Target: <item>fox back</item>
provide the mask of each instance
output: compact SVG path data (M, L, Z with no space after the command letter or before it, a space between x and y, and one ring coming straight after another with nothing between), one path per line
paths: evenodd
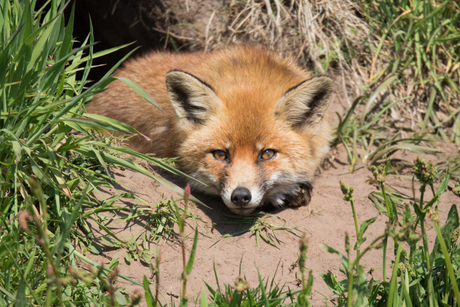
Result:
M317 166L328 151L331 134L326 112L331 98L332 80L326 76L313 76L299 67L290 59L285 59L257 48L247 46L229 48L211 52L184 54L156 52L129 61L118 71L117 76L131 79L143 87L155 100L166 113L160 111L118 80L110 84L105 92L96 95L88 107L88 111L119 120L132 126L148 137L149 141L139 136L132 138L129 145L138 151L154 153L158 156L169 157L179 157L179 166L187 173L205 184L191 182L193 187L210 194L220 195L231 211L240 214L248 214L264 203L282 206L298 195L302 189L309 189Z

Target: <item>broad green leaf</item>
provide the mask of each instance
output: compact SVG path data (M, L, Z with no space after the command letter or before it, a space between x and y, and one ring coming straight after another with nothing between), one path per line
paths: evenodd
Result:
M200 307L208 307L208 305L206 295L204 290L203 288L201 295L200 303ZM210 287L207 284L208 288Z
M140 134L137 130L133 128L129 125L111 118L100 115L88 113L84 113L83 116L89 118L90 118L109 125L104 128L111 131L123 133L128 134L130 133L135 134Z
M189 274L190 274L194 263L196 252L197 243L198 239L198 228L195 229L195 234L193 244L188 262L186 268L186 273Z
M330 271L329 270L327 274L323 273L320 273L322 278L329 288L333 293L339 296L344 295L345 289L342 284L337 281L337 277Z
M456 229L460 226L459 215L457 210L457 206L455 204L451 206L448 214L446 223L444 225L441 229L442 236L447 245L449 249L453 246L453 242L451 241L452 235L455 229ZM436 237L430 257L431 261L433 261L442 254L440 243L438 237Z
M321 244L320 243L320 247L322 247L322 248L327 250L330 253L334 253L339 255L343 257L344 257L339 251L327 245Z
M445 191L447 187L449 179L450 179L450 173L449 169L447 169L446 174L443 178L442 182L440 184L436 193L436 194L439 198Z
M119 263L118 259L119 258L115 257L110 261L108 268L109 270L113 270L118 267Z
M149 286L149 281L148 281L146 276L144 274L143 281L143 286L145 293L145 299L148 307L153 307L155 306L155 302Z
M28 306L26 298L25 287L25 281L21 278L19 282L19 285L17 290L16 295L15 307L26 307Z
M359 232L358 240L360 240L364 239L364 234L367 229L369 225L374 223L377 217L375 217L370 219L369 219L365 221L360 225ZM363 243L364 241L360 242Z

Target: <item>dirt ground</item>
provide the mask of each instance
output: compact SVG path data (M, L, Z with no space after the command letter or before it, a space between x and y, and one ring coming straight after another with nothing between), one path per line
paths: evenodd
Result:
M334 167L329 167L316 176L311 202L309 206L296 208L287 208L269 212L276 215L281 219L268 219L274 224L300 228L296 232L306 231L309 242L307 268L313 270L314 281L311 302L313 306L324 306L333 295L321 277L320 272L326 273L330 270L341 280L346 277L339 271L340 260L338 255L329 253L320 245L325 244L345 253L344 242L346 232L352 235L352 245L356 241L351 204L344 201L339 182L341 180L354 187L355 207L359 223L376 216L376 222L370 226L366 234L367 240L365 246L384 231L386 216L379 213L367 196L377 188L365 182L373 176L365 166L350 175L345 150L340 147L330 154L334 156ZM227 223L235 220L229 211L220 199L193 194L208 206L193 203L188 208L204 221L200 223L210 237L200 234L195 262L187 287L187 297L196 298L204 288L209 296L204 281L215 288L216 284L213 267L215 267L221 286L225 283L232 285L239 274L240 263L242 273L253 287L258 285L258 270L263 278L272 279L278 266L274 280L287 289L296 290L300 288L297 283L295 274L299 275L298 267L291 269L291 264L295 263L298 257L298 237L285 231L277 231L277 236L282 242L278 248L261 241L258 248L254 235L248 232L241 235L222 239L211 246L214 241L223 235L240 231L250 226ZM160 289L167 300L174 299L180 294L181 288L182 257L181 248L177 241L168 241L158 246L161 253L160 276ZM127 170L116 174L117 179L124 184L124 188L136 194L154 205L163 197L177 199L182 197L141 174ZM139 261L132 261L128 264L124 261L125 249L112 250L108 249L99 255L87 253L86 256L98 263L107 266L113 257L118 257L120 273L142 284L143 276L152 277L148 265ZM377 279L382 279L382 250L372 250L360 261L367 273L373 268L372 276ZM121 238L125 239L141 232L147 221L142 219L128 225L119 222L107 225ZM337 80L336 92L332 101L331 112L343 114L349 105L341 92L340 80ZM452 204L460 204L460 199L448 190L443 196L440 208L441 225L445 222L448 210ZM411 181L389 176L388 182L406 194L412 195ZM456 153L456 148L445 143L446 153L438 156L423 156L436 163L440 158ZM193 241L193 229L189 225L186 229L187 237L187 258ZM116 284L131 290L141 287L119 278ZM400 157L411 162L416 156L410 153L402 153ZM429 229L429 244L434 244L434 229ZM118 202L118 205L132 206L135 202ZM150 249L155 251L156 247L151 244ZM195 222L188 220L192 227ZM150 288L154 293L154 284ZM388 254L394 254L391 249ZM215 226L211 232L213 222Z

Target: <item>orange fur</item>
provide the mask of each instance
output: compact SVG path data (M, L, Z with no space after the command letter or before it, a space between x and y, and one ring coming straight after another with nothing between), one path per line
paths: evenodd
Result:
M149 137L151 141L137 137L129 144L138 151L155 153L159 156L178 157L181 169L208 185L195 184L194 187L211 194L220 195L231 211L241 214L247 214L263 203L270 202L275 205L281 205L301 188L311 182L316 168L328 150L331 133L326 113L332 90L332 82L327 76L315 77L300 68L289 59L284 59L255 47L245 47L229 48L207 53L177 54L156 52L130 61L118 72L117 76L131 79L138 83L150 94L166 113L159 111L118 80L110 84L105 92L96 95L88 107L89 111L125 122ZM226 159L220 160L215 157L216 150L224 152ZM266 150L273 150L275 156L264 160Z

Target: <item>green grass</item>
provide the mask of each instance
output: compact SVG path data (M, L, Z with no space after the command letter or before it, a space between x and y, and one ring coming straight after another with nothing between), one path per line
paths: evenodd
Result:
M460 44L460 6L454 1L446 1L438 3L423 0L394 2L382 0L364 2L361 7L372 32L371 37L378 42L377 47L368 43L369 51L372 55L372 67L363 96L357 98L338 126L337 141L345 146L348 153L351 172L363 164L371 165L386 162L396 151L408 150L420 153L434 153L440 151L429 144L435 140L451 141L460 146L460 87L458 86L460 78L460 57L458 51Z
M113 205L121 197L143 201L137 196L119 191L116 195L106 198L99 191L105 187L113 187L112 183L116 182L112 170L116 168L127 168L141 173L181 193L181 189L154 175L131 159L121 158L121 154L127 154L164 168L176 174L185 175L159 160L113 144L94 132L102 129L133 134L135 130L121 123L84 113L84 103L113 80L110 76L117 67L112 68L101 80L90 85L87 79L93 59L120 48L93 53L94 38L91 32L83 42L73 41L73 8L69 20L65 22L63 13L65 1L47 1L48 7L36 7L36 1L1 1L0 20L0 96L1 100L0 107L0 227L2 231L0 249L0 305L11 305L24 306L32 304L41 306L83 304L94 302L127 303L125 296L118 290L110 288L111 282L115 277L76 251L77 245L98 254L101 248L96 242L87 221L92 220L106 231L105 242L125 247L131 243L120 239L102 224L105 218L101 213L128 209ZM78 258L93 265L95 271L79 272L77 264ZM171 225L157 225L151 221L158 233L167 232ZM143 94L134 84L129 84L136 91ZM115 260L109 269L114 269L117 265ZM143 258L151 256L144 252Z
M458 240L460 232L459 216L456 205L452 205L445 225L441 228L438 215L438 206L440 202L440 197L446 190L450 174L448 170L444 175L431 163L427 163L422 159L416 159L414 173L421 185L420 189L421 197L417 199L412 199L403 212L397 208L391 197L388 197L385 191L385 179L389 165L373 168L374 175L380 186L383 196L388 220L385 232L376 238L362 250L362 245L366 240L364 234L368 226L374 222L375 218L366 221L359 225L355 215L356 236L357 240L354 249L357 253L353 261L350 235L346 234L345 255L333 248L326 246L328 251L339 255L342 261L342 267L348 279L339 282L337 278L330 272L321 275L333 293L337 295L334 299L339 306L435 306L439 304L446 306L460 306L460 294L458 284L460 277L460 247ZM370 249L382 249L383 259L382 267L384 281L368 280L363 268L358 262ZM436 231L437 236L433 249L429 250L426 232L428 219L430 219ZM350 202L354 213L353 194L353 188L341 183L343 193L346 201ZM387 248L391 238L394 248L394 257L387 254ZM430 188L434 196L429 200L424 201L425 189ZM389 260L393 260L391 276L385 272L386 264ZM437 178L443 176L436 191L434 183ZM390 282L386 282L386 276L390 276ZM409 251L404 250L409 246Z
M446 224L441 228L437 214L440 196L448 186L455 192L459 175L459 156L438 163L439 171L431 164L416 160L414 172L422 186L421 197L416 198L415 187L412 195L404 195L395 188L385 183L385 177L391 173L398 174L401 169L414 167L412 162L392 158L397 151L407 150L422 154L441 153L441 149L436 147L436 141L454 142L458 147L460 118L459 59L460 33L459 29L460 7L453 1L438 3L427 1L404 1L396 3L388 1L369 1L362 4L363 11L373 33L379 43L376 49L369 44L373 59L367 90L363 96L356 99L348 112L340 120L337 131L337 142L346 148L351 172L363 167L370 167L376 176L370 182L381 189L368 195L378 209L389 217L387 230L362 251L363 235L372 219L359 226L355 215L356 235L356 259L351 261L350 235L347 234L346 255L328 247L329 251L340 255L347 279L340 282L330 271L322 277L336 296L335 300L339 306L360 306L364 304L372 306L460 306L458 282L460 275L458 268L460 249L458 243L458 213L455 204L451 207ZM389 283L385 281L368 280L358 260L371 248L382 248L383 276L390 276L390 272L385 272L386 264L392 260L393 269ZM426 224L430 218L437 235L435 246L430 252L427 242ZM399 113L405 120L405 128L399 127L390 112ZM354 211L352 193L344 184L344 192ZM427 201L423 199L426 186L431 189L434 197ZM387 255L387 247L390 237L393 241L395 254ZM434 178L443 176L438 189L434 189ZM422 174L431 174L433 178L424 178ZM406 251L402 242L406 242L410 249ZM388 94L384 100L381 95L384 91ZM381 163L387 166L376 168ZM422 167L426 172L419 172Z
M458 53L458 47L460 43L460 31L458 26L460 21L460 6L454 1L433 2L432 1L401 1L397 5L389 1L380 1L370 2L364 5L364 11L373 31L379 42L377 49L372 49L373 59L369 85L388 82L393 88L394 97L401 99L405 96L411 96L405 101L426 110L418 119L418 127L421 133L435 132L445 141L451 140L460 146L458 135L460 96L459 77L460 57ZM447 121L454 121L456 127L453 131L445 130ZM434 111L440 111L445 114L445 118L438 118L439 112ZM383 64L377 69L379 61Z

